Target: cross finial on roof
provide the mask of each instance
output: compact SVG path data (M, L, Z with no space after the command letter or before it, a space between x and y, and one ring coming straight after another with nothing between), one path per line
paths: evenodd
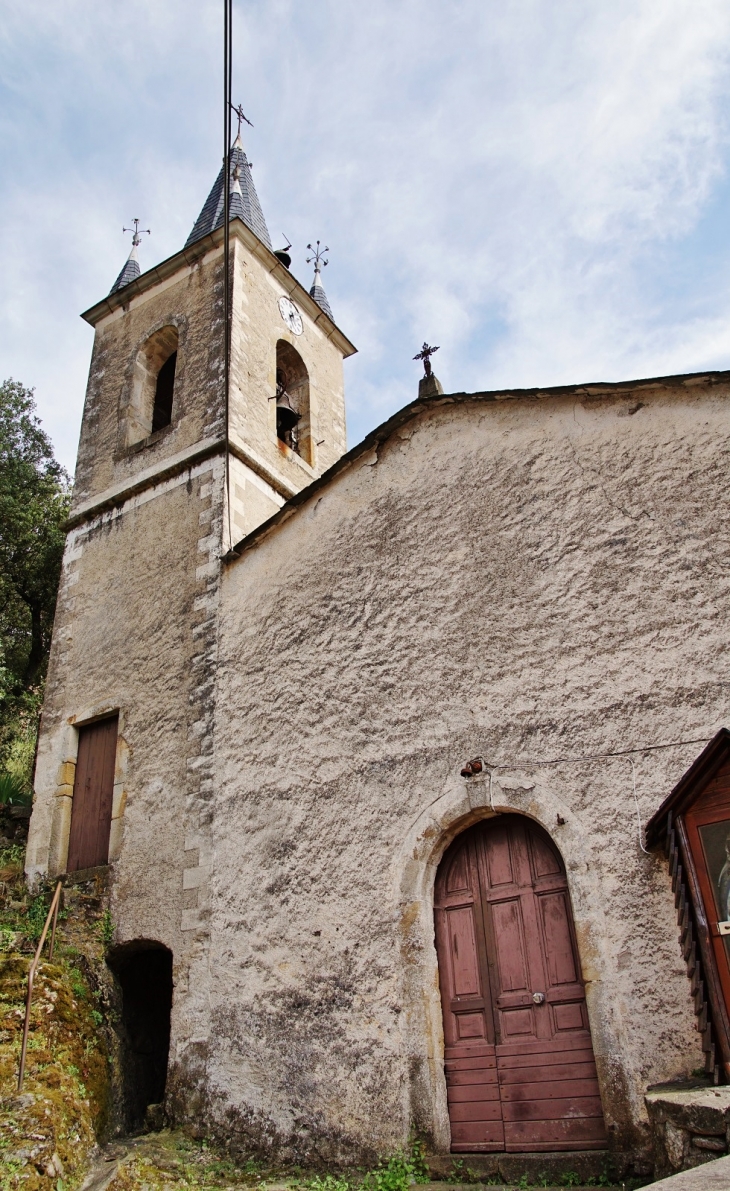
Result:
M132 222L134 226L129 228L123 227L123 233L132 232L132 247L128 258L121 272L117 278L110 292L114 293L136 279L141 274L137 249L141 242L141 235L150 233L150 229L139 229L139 218L134 218Z
M313 255L307 258L307 263L314 263L314 280L309 292L314 299L331 320L334 321L333 314L321 282L321 268L329 264L324 254L330 251L327 246L321 247L321 242L317 239L315 248L311 243L306 246Z
M422 360L424 365L424 372L426 377L430 377L432 374L431 362L430 358L435 352L439 350L439 346L430 346L424 341L421 351L412 358L415 360Z
M324 259L324 254L330 251L327 245L320 249L320 241L316 240L316 249L310 242L306 247L314 254L306 260L308 264L314 262L315 270L315 274L321 271L320 266L323 267L327 266L328 260Z
M133 240L132 241L133 247L139 246L142 234L151 234L149 229L140 229L139 224L140 220L137 217L132 220L134 227L130 228L123 227L123 234L127 232L132 232L133 236Z
M252 123L244 114L241 103L237 107L231 103L231 109L236 115L238 122L237 136L240 137L241 128L242 122L246 122L249 126L253 127Z

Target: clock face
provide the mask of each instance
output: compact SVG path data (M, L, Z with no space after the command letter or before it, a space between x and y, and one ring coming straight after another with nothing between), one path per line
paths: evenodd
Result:
M296 335L301 335L303 330L303 323L300 313L294 303L288 297L280 297L278 304L281 316L288 328Z

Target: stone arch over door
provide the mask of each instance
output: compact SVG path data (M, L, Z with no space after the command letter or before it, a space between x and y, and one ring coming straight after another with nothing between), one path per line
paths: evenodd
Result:
M444 1055L452 1149L458 1152L579 1150L605 1148L607 1141L564 864L557 849L541 826L521 814L503 814L480 821L459 834L444 854L436 877L434 911L444 1031Z

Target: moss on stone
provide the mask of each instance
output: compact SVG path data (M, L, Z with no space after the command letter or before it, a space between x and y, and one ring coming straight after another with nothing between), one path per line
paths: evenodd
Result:
M25 1009L28 970L50 899L50 890L27 892L22 877L22 850L16 846L0 850L0 1010L0 1189L32 1191L53 1187L55 1191L67 1191L83 1178L90 1151L107 1130L109 1118L109 1052L102 988L103 949L98 940L97 914L87 915L76 891L70 892L65 901L75 903L64 912L59 923L53 962L43 961L38 965L31 1016L23 1093L18 1093L17 1085Z

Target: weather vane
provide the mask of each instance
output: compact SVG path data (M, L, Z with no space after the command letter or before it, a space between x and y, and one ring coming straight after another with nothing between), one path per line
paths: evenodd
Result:
M415 360L422 360L424 365L424 372L426 377L430 377L432 374L431 362L430 358L435 352L439 350L439 346L429 346L427 342L424 342L421 351L412 358Z
M320 249L320 241L316 240L316 249L310 242L306 247L314 254L306 260L306 263L314 262L315 266L315 272L319 271L321 266L326 267L329 261L324 258L324 254L330 251L327 245Z
M138 246L141 242L141 234L151 234L149 229L139 229L139 224L140 220L135 217L132 221L134 228L129 228L123 227L123 234L127 232L132 232L133 236L133 246Z
M231 109L236 114L238 122L238 130L237 134L240 138L241 126L244 120L249 126L253 127L252 123L246 116L243 111L241 103L237 107L231 103Z

